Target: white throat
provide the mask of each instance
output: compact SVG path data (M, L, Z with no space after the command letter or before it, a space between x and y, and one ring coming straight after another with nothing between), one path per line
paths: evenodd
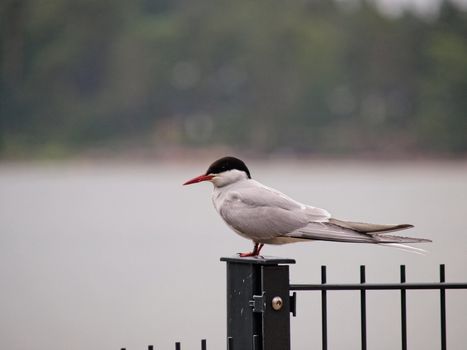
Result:
M221 173L215 176L211 181L214 185L216 187L223 187L231 184L236 182L248 179L248 178L247 174L243 171L242 171L234 169L233 170L229 170Z

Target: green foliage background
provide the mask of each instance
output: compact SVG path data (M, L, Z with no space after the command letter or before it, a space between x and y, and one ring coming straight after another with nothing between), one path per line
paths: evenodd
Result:
M61 0L51 1L3 0L0 5L1 31L1 101L0 156L7 157L80 152L84 149L140 146L157 149L169 146L204 147L223 144L257 152L291 152L332 155L369 153L385 155L418 154L464 156L467 152L467 13L444 1L436 18L422 18L406 13L397 18L386 18L369 3L362 1L346 7L330 1L238 1L215 0L186 1Z

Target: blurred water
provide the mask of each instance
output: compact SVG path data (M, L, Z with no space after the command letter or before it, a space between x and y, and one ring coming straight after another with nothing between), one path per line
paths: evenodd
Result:
M198 349L200 338L207 338L209 349L223 349L225 344L225 268L219 257L250 249L250 243L230 232L215 212L210 201L210 184L181 187L182 182L204 171L208 163L197 166L101 164L97 165L70 164L52 165L0 165L0 349L30 349L143 349L149 344L155 344L158 349L172 349L174 341L181 340L185 349ZM320 264L328 265L328 282L357 282L360 263L367 265L367 282L398 282L399 264L407 264L407 281L435 281L438 277L438 263L446 263L448 281L467 281L467 166L462 164L438 163L310 163L303 165L288 163L262 164L253 162L250 166L253 177L306 203L326 208L338 218L387 223L412 223L417 226L409 234L433 239L428 256L419 256L384 247L318 242L277 247L265 246L264 254L295 258L298 263L290 269L293 283L319 282ZM368 295L368 317L369 349L394 349L400 347L398 292L373 292ZM439 349L438 296L434 291L408 292L409 349ZM336 292L329 295L329 349L359 349L358 292ZM292 320L292 341L294 350L320 348L320 301L318 293L299 293L298 316ZM448 291L448 346L452 349L464 349L467 342L467 291Z

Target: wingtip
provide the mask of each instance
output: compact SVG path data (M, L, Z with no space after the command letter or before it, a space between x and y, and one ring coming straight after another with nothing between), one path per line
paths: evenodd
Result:
M414 228L415 226L411 224L399 224L401 225L397 225L397 228L401 229L405 229Z

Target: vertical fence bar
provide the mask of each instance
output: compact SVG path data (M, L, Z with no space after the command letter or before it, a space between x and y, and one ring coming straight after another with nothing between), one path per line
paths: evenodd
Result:
M254 335L252 340L253 342L253 349L256 350L261 350L261 339L259 335Z
M180 342L176 342L175 345L175 349L177 350L181 350L181 343Z
M327 350L327 294L326 290L322 290L321 292L322 322L322 350ZM321 284L326 284L327 280L326 271L326 266L322 265L324 266L321 266Z
M447 348L446 325L446 300L445 298L446 292L445 288L441 287L440 290L440 307L441 329L441 348L442 350L446 350ZM445 282L445 265L441 263L440 268L440 282L443 283Z
M234 350L233 337L228 337L227 346L227 350Z
M407 350L407 329L406 308L406 291L405 289L401 289L401 332L402 350ZM405 265L401 265L400 268L400 282L405 284L406 280L406 270Z
M362 350L366 350L367 348L367 334L366 323L367 325L366 318L366 290L362 289L360 292L361 306L361 348ZM366 282L365 266L361 264L360 269L360 283L363 284Z
M202 339L201 342L201 350L207 350L207 346L206 339Z

